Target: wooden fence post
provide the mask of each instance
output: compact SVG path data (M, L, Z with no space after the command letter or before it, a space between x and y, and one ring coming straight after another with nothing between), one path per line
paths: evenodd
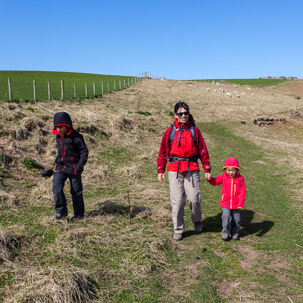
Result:
M36 80L33 80L33 98L35 102L36 100Z
M119 80L119 88L121 91L121 80Z
M50 81L48 81L48 99L50 102L51 98L51 88Z
M85 83L85 93L86 99L88 96L88 94L87 83Z
M9 101L12 101L12 91L11 80L12 79L8 78L8 87Z
M65 81L61 80L61 100L64 100L64 82Z
M76 88L76 84L74 81L74 97L76 100L77 97Z
M95 82L93 82L93 95L96 96L96 89Z
M103 97L104 91L103 80L101 83L101 94Z

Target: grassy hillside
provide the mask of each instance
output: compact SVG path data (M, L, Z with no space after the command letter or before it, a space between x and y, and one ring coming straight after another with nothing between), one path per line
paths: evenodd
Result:
M190 82L181 84L177 81L145 80L127 89L90 100L25 103L2 103L0 119L0 209L0 302L185 302L273 302L303 302L302 253L303 245L301 229L303 211L301 201L303 180L301 175L303 127L303 110L299 108L299 115L294 116L291 109L293 98L264 90L247 90L238 100L206 91L209 84L199 82L195 87ZM235 156L239 159L247 187L247 199L242 218L241 241L221 241L221 214L219 204L220 188L213 187L201 178L203 221L206 230L200 235L194 233L187 205L185 214L186 230L184 241L173 242L168 180L160 185L157 180L156 159L162 135L172 121L172 107L179 99L187 101L206 142L211 158L213 175L218 175L226 157ZM65 110L71 114L74 127L84 135L90 154L83 176L86 215L83 221L73 223L67 220L57 222L50 219L54 212L51 179L43 179L36 164L50 169L56 153L55 140L51 134L53 113ZM252 123L252 117L286 117L286 123L261 128ZM68 199L69 219L72 215L71 197L66 183L66 194ZM225 91L233 89L225 85Z
M33 88L33 80L36 80L37 92L36 100L48 100L48 80L51 85L51 98L59 100L61 97L61 80L64 80L65 98L68 99L74 99L74 82L76 85L77 98L85 98L85 83L87 83L87 90L88 96L93 96L93 83L95 83L95 96L101 95L102 89L101 84L103 81L103 92L107 93L108 91L119 90L120 86L119 81L121 81L121 88L124 88L124 80L126 88L127 87L133 84L134 78L129 76L102 75L81 73L59 72L24 71L0 71L0 100L8 101L8 78L11 78L12 88L12 98L15 100L26 100L30 101L34 99ZM114 81L116 82L114 88Z
M249 85L259 87L272 86L280 84L292 80L282 79L273 79L275 78L269 79L265 79L261 78L263 79L212 79L202 80L198 80L196 81L215 82L224 81L228 83L242 85Z

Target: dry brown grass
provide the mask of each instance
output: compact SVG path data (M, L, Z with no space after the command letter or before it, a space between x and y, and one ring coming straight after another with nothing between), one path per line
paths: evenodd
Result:
M63 303L78 302L76 303L92 302L91 299L95 296L96 290L92 279L87 271L71 266L68 268L55 268L47 266L38 268L26 267L21 270L16 272L16 282L12 288L8 292L4 302L21 303L29 302L52 303Z
M19 251L21 247L20 237L7 233L3 231L0 231L0 263L8 261L12 261L15 258Z
M4 295L4 302L93 302L95 291L108 300L110 290L102 288L102 283L109 285L114 284L112 290L127 290L132 287L129 277L143 281L156 270L167 277L169 291L174 292L176 283L182 283L184 278L182 274L171 269L167 263L166 252L174 250L171 240L172 230L166 230L171 223L171 214L167 179L161 186L157 183L156 160L162 135L174 118L169 114L177 100L187 101L197 122L233 121L234 125L233 132L247 139L266 151L267 158L278 163L284 171L290 168L293 173L289 178L293 193L300 202L303 193L301 184L296 181L302 170L302 121L290 117L296 105L294 97L271 89L258 89L231 85L153 80L146 80L129 89L106 95L100 99L71 102L52 101L52 103L18 104L14 107L1 103L0 124L0 139L1 153L11 156L12 162L3 164L12 176L4 179L4 184L10 187L10 191L0 190L0 203L7 212L19 211L20 203L43 208L46 212L36 218L42 229L56 230L56 238L47 245L42 243L43 250L34 257L26 250L20 260L16 258L21 240L7 228L0 235L0 258L5 271L14 276ZM84 191L91 192L85 201L87 214L81 225L73 224L66 220L55 222L46 216L47 210L53 210L51 179L42 179L38 172L30 172L21 165L21 160L29 156L47 168L51 168L56 155L55 139L52 135L52 117L57 111L66 111L71 115L74 125L84 136L90 152L83 176ZM219 286L218 295L229 300L233 295L243 302L258 302L254 285L250 285L240 292L241 285L228 284L230 292L225 291ZM132 160L118 163L103 156L101 151L122 147L131 152ZM253 125L252 119L262 117L285 117L287 124L263 128ZM117 262L112 251L119 255L121 266L119 270L90 262L96 254L106 254L113 263ZM195 267L188 266L186 282L190 286L198 281ZM45 252L50 252L52 265L40 267L39 262ZM68 258L81 263L87 263L91 270L84 270L67 262ZM209 150L217 144L210 136L203 134ZM25 235L26 223L14 226L20 234ZM177 255L182 255L187 249L186 245L177 244ZM130 200L132 220L129 225L129 209L127 192ZM251 258L252 263L244 263L249 270L257 259ZM39 249L39 239L35 239L34 251ZM279 159L272 156L272 151L281 153ZM151 116L140 115L137 111L150 112ZM190 296L190 291L183 290L182 297ZM243 254L247 253L250 244L244 245ZM101 288L97 290L94 285L95 279ZM150 173L149 168L154 168L154 178ZM226 92L230 92L234 97L226 97ZM16 129L21 137L16 138ZM65 188L69 193L69 184ZM242 126L241 121L247 121Z

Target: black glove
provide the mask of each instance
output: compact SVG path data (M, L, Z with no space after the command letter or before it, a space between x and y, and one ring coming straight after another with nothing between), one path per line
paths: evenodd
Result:
M54 173L54 171L52 170L44 170L41 174L41 176L47 178L47 177L51 177Z

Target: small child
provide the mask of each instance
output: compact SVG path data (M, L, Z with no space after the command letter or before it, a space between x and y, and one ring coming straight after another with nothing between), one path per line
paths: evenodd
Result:
M241 210L243 209L246 195L246 189L244 177L239 173L240 167L238 160L235 158L227 158L224 165L223 169L224 173L215 178L212 178L207 181L214 186L218 186L222 184L221 200L220 205L222 209L222 240L226 241L229 240L229 234L231 234L233 240L239 240L239 232L241 221Z
M65 112L59 112L54 115L53 125L54 124L53 132L56 136L56 139L58 151L58 155L56 159L56 169L53 182L53 192L55 203L55 210L56 212L53 218L59 220L68 215L66 199L63 191L65 182L68 178L70 182L70 189L73 203L74 215L71 219L71 221L75 221L84 217L84 212L83 189L81 175L83 168L87 161L88 157L88 150L82 135L73 129L71 117Z

